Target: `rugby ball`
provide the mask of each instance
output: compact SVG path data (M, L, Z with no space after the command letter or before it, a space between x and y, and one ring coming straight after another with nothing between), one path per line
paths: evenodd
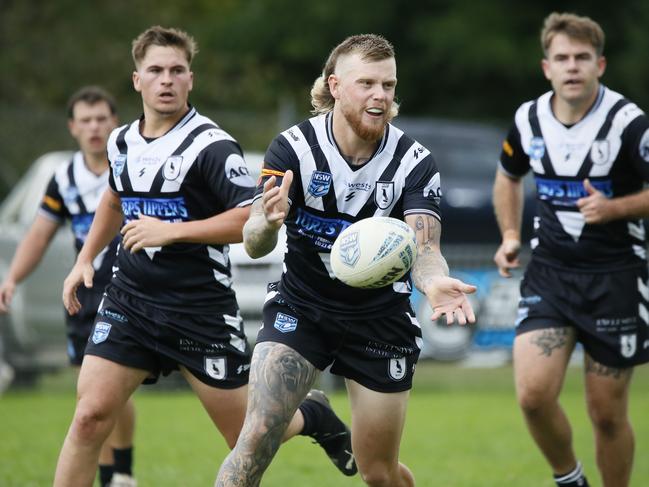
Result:
M409 271L417 255L417 248L414 230L406 223L398 219L387 217L372 217L357 221L342 231L335 241L331 249L330 260L332 271L335 277L351 287L370 289L384 287L396 281Z

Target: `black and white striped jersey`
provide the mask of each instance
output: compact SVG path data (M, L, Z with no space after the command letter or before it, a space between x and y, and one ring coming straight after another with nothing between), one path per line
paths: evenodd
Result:
M330 249L338 234L349 225L359 220L374 216L389 216L400 219L409 214L428 214L440 220L439 203L441 195L439 174L432 156L428 150L392 125L388 125L383 138L370 160L361 166L350 166L340 153L333 136L331 114L314 117L286 130L272 142L265 156L261 179L257 186L256 199L262 195L265 178L274 174L279 176L289 169L293 171L294 178L289 194L291 206L285 222L287 229L287 251L284 262L284 271L279 286L280 292L291 304L308 308L315 306L331 314L351 317L379 315L407 302L411 289L408 275L388 287L372 290L352 288L333 277L329 261Z
M49 182L39 210L40 214L63 225L69 219L74 237L74 245L78 254L86 239L96 210L103 193L107 188L109 175L108 169L98 176L87 168L82 152L78 151L73 156L71 160L59 166ZM119 238L117 236L107 247L103 249L93 262L93 266L95 270L94 282L97 289L103 289L110 280L112 275L112 268L115 258Z
M120 196L125 222L145 215L169 222L189 221L206 219L230 209L250 205L254 190L254 182L249 174L238 143L212 121L191 109L166 135L153 139L146 139L139 133L140 120L116 129L109 138L108 153L111 164L110 187ZM120 249L113 284L123 290L163 308L198 313L228 310L236 305L234 292L231 288L231 274L228 254L229 246L186 243L179 243L161 247L153 247L134 253Z
M618 197L641 191L649 177L649 120L641 109L621 95L601 85L596 103L583 119L573 126L566 127L554 117L551 107L552 92L546 93L537 99L523 104L516 113L514 124L503 144L500 165L505 172L514 177L521 177L531 168L535 178L537 194L537 216L535 220L535 235L531 243L534 258L549 265L599 272L603 272L646 264L646 246L645 229L642 220L618 220L603 224L586 224L583 216L576 205L577 199L588 196L582 181L587 177L593 186L609 197Z

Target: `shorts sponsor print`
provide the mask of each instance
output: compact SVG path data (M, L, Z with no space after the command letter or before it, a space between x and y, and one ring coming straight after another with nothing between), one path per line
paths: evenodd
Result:
M224 314L188 314L159 309L113 287L109 286L96 318L94 327L86 349L86 354L96 355L127 366L149 371L151 376L144 383L155 383L160 374L167 375L181 365L185 367L202 382L214 387L226 389L236 388L247 384L250 365L250 348L243 331L243 323L236 309Z
M629 367L649 361L649 290L647 286L647 269L643 267L605 273L590 273L565 271L533 261L528 267L522 281L516 328L517 335L533 330L569 326L577 329L577 339L594 360L611 367Z
M332 373L355 381L366 387L379 392L398 392L410 389L421 346L421 330L412 310L408 307L382 317L367 319L339 319L328 317L319 310L299 310L284 299L274 286L270 286L263 313L263 323L257 338L257 342L267 341L281 343L291 347L321 371L329 366Z

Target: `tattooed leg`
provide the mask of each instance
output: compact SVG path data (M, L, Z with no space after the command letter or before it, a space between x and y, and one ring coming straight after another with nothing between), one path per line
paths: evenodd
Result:
M617 368L608 366L596 361L589 355L585 353L585 379L587 406L594 432L595 439L597 464L602 477L602 486L628 486L630 479L634 454L634 437L628 414L628 397L633 368Z
M217 477L216 486L241 486L250 487L259 485L262 475L270 463L281 443L285 431L294 416L298 406L309 391L317 376L317 369L292 348L282 344L270 342L263 342L255 346L251 364L248 401L246 418L236 446L223 463Z
M514 343L514 368L517 400L522 411L531 435L551 466L554 473L559 474L569 472L576 467L576 459L572 446L572 434L570 424L558 401L569 359L575 345L575 332L573 328L550 328L531 331L517 336Z

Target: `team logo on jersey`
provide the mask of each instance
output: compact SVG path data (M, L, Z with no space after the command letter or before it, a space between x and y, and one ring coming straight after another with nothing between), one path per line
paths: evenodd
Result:
M394 198L394 181L381 182L383 181L376 181L375 192L375 202L377 206L381 209L386 209L392 205Z
M642 137L639 147L639 153L641 157L642 157L644 161L649 162L649 129L647 130L646 130Z
M250 188L255 186L255 183L251 176L244 160L241 155L232 153L228 157L225 164L225 169L226 175L229 181L239 186Z
M311 178L308 189L308 193L317 198L326 195L329 191L331 184L332 179L332 175L329 173L321 171L314 171Z
M602 165L608 163L610 154L610 146L608 140L595 140L591 147L590 153L590 157L594 165Z
M339 253L342 263L350 267L354 267L360 257L360 249L359 245L358 232L354 232L347 235L345 235L341 241Z
M114 162L113 163L113 173L115 178L119 178L121 175L124 169L127 159L127 155L125 154L121 154L117 155Z
M91 339L94 344L98 344L103 342L107 339L111 329L112 325L108 323L104 322L97 322L95 325L92 337Z
M282 313L277 313L276 318L274 324L274 328L283 333L287 333L295 331L298 323L298 319L286 314Z
M69 187L64 193L63 198L67 205L74 203L80 194L78 189L75 187Z
M541 159L544 155L546 150L544 141L542 137L533 137L530 142L529 157L537 160Z
M620 340L621 354L626 358L630 358L635 354L637 346L637 340L636 335L628 335L624 334L620 336Z
M397 358L391 358L389 362L389 377L396 381L402 380L405 376L406 372L406 361L405 357L401 357Z
M163 169L163 176L165 180L172 181L178 178L181 170L183 160L182 156L177 155L168 157L164 164Z
M227 374L226 361L226 357L204 357L204 368L207 375L217 380L221 380L225 379Z

